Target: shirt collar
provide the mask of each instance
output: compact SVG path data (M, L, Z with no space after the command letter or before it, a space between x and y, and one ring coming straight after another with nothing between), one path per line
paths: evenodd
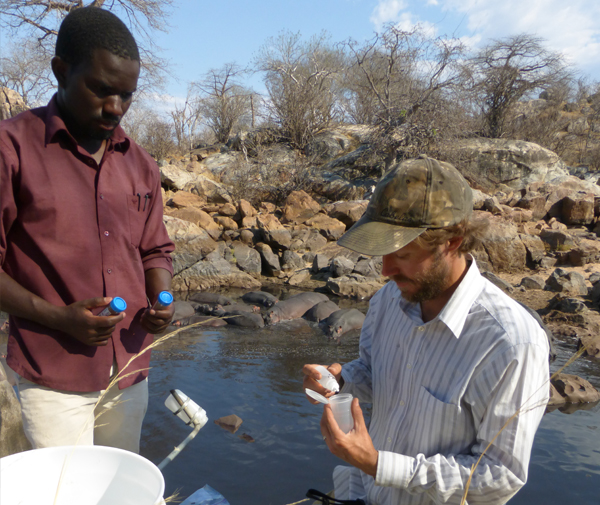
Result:
M466 321L469 312L473 304L483 289L484 285L484 281L474 260L470 255L466 258L471 261L470 265L465 276L447 303L437 317L441 321L452 331L456 338L459 338Z
M50 101L47 107L45 144L47 145L52 142L59 133L66 136L74 146L77 146L77 142L69 132L63 120L60 116L55 94ZM109 140L107 148L122 152L126 152L130 145L130 140L125 133L121 126L117 126Z
M437 317L433 319L430 323L438 320L444 323L452 332L456 338L459 338L471 307L483 289L484 285L484 281L481 275L474 259L471 255L467 255L467 259L470 263L467 272L461 282ZM392 299L398 300L400 307L407 315L420 317L421 312L420 305L409 302L403 298L400 291L394 283L394 288L392 294Z

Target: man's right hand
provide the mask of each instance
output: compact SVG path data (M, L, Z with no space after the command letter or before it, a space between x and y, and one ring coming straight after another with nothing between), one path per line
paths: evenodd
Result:
M335 363L329 366L314 364L305 364L302 371L304 373L303 388L313 390L327 398L334 395L335 393L324 388L318 381L321 377L321 373L315 368L319 366L324 366L335 378L341 384L341 375L342 367L339 363ZM314 404L318 404L319 402L307 396L307 399Z
M56 328L68 334L79 341L90 346L105 346L114 331L117 324L124 319L125 313L123 312L117 315L101 316L94 315L95 309L99 309L108 305L112 299L111 297L99 297L76 302L62 308L60 319L57 323Z

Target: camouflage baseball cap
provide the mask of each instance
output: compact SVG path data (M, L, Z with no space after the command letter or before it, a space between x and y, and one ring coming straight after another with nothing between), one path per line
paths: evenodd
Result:
M473 203L472 189L461 174L450 164L421 155L417 158L405 161L392 167L377 184L364 215L338 241L339 245L363 254L375 256L389 254L398 250L414 240L428 229L444 228L458 223L471 215Z

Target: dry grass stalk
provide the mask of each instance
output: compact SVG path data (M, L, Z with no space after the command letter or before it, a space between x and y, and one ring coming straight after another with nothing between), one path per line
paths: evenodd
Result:
M476 469L486 452L493 444L497 438L514 419L520 415L525 405L530 401L533 396L528 398L518 410L507 420L503 426L493 438L482 452L476 463L472 466L470 474L465 486L465 490L460 505L465 505L467 496L472 478ZM552 380L566 368L569 366L585 352L587 348L583 347L576 353L558 370L534 393L534 395L543 387L547 386ZM527 409L527 411L543 406L544 405L535 405Z

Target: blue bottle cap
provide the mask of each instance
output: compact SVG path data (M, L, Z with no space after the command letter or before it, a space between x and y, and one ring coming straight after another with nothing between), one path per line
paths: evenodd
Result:
M110 303L110 308L111 308L113 312L119 313L125 311L127 307L127 305L124 299L120 297L115 297Z
M166 291L161 291L163 292L160 292L157 299L158 303L164 306L169 306L173 301L173 296L170 292Z

